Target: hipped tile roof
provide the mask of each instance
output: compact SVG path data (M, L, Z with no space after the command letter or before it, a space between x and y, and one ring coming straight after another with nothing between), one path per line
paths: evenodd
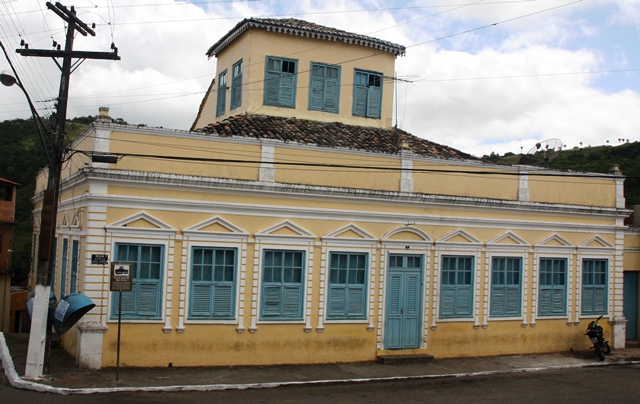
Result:
M217 42L209 48L206 54L209 58L215 56L238 37L248 30L253 28L264 29L268 31L284 34L357 45L368 47L391 53L397 56L403 56L406 51L406 47L394 43L363 35L348 32L341 30L312 23L302 20L290 18L282 19L260 18L246 18L240 22Z
M408 145L407 151L419 156L448 159L465 160L478 160L477 158L461 151L420 138L402 130L391 128L387 129L371 127L348 125L338 122L323 122L293 118L248 114L229 117L220 122L215 122L195 131L207 134L212 134L223 137L250 137L258 139L270 139L322 147L355 149L371 152L390 154L397 154L402 151L403 141Z

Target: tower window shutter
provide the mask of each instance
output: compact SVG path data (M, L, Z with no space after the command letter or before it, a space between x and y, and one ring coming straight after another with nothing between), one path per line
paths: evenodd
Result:
M280 95L278 103L282 106L289 107L294 107L294 74L283 74L280 81Z
M379 118L380 116L381 100L381 96L382 92L380 87L374 87L369 87L368 95L367 112L366 116L373 118Z
M366 87L359 86L355 88L354 95L354 115L359 116L366 116L367 106L367 96L368 92Z
M310 101L310 107L314 109L322 109L324 101L324 80L319 78L311 78L311 87L310 92L311 90Z
M339 86L338 81L334 80L328 80L326 81L324 109L328 111L334 112L338 112L338 92Z

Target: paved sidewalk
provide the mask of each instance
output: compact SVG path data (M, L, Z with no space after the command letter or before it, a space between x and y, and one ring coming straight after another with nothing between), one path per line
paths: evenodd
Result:
M121 368L117 382L115 368L97 370L85 370L76 368L74 359L61 348L52 348L49 374L37 381L26 380L21 377L24 373L28 341L28 334L0 334L0 357L7 378L13 387L59 394L90 394L120 391L196 391L259 388L268 388L296 384L319 384L419 378L450 377L461 377L502 373L525 372L579 367L600 366L640 363L640 343L633 347L614 351L602 362L597 359L592 351L468 358L442 359L432 363L381 364L374 362L315 365L251 366L235 367L185 367L163 368Z

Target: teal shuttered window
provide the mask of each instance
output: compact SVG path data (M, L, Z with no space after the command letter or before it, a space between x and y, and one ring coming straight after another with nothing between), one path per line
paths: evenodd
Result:
M493 317L513 317L521 315L522 285L522 259L518 257L494 257L492 260L491 275L491 286L490 315Z
M607 295L608 260L604 259L583 259L582 264L582 296L581 313L585 315L594 314L607 314Z
M313 63L311 65L309 100L309 109L337 113L339 109L340 70L340 66L332 66L323 64Z
M331 253L330 258L328 300L327 318L332 320L351 319L366 319L366 271L367 254L363 253Z
M233 65L232 70L232 77L231 96L230 109L232 110L241 106L242 102L242 84L243 64L242 59Z
M60 293L59 297L65 296L66 292L65 288L66 288L67 269L68 259L68 250L69 238L63 238L62 256L61 265L61 276Z
M539 279L539 297L538 314L542 316L563 316L567 314L566 305L567 277L567 259L540 258Z
M193 248L190 284L190 295L189 318L194 319L233 319L235 315L235 309L236 253L236 249L212 248L197 248Z
M442 274L440 302L440 318L471 318L473 315L473 271L474 256L442 256Z
M70 278L70 284L69 293L77 293L77 282L79 251L79 240L73 240L72 243L71 261Z
M264 98L263 103L267 105L282 107L295 108L297 60L270 57L266 57L266 64Z
M227 78L227 72L226 70L219 74L218 79L217 97L216 116L217 117L224 114L226 109L226 100Z
M115 255L117 257L116 262L127 262L132 264L132 292L122 292L122 317L132 319L161 319L163 264L163 245L146 245L117 243ZM115 318L118 314L118 292L113 292L111 316Z
M261 320L298 320L303 318L303 292L304 252L298 251L265 250L264 254L261 301Z
M354 79L353 110L353 115L371 118L375 118L379 119L381 116L382 90L382 74L370 72L360 71L356 70Z

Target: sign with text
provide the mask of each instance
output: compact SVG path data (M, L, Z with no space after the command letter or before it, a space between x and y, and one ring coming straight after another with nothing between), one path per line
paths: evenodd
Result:
M132 263L127 263L111 262L110 281L110 291L132 291Z
M94 265L106 265L108 261L108 255L106 254L92 254L91 257L91 264Z

